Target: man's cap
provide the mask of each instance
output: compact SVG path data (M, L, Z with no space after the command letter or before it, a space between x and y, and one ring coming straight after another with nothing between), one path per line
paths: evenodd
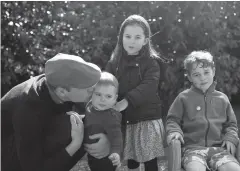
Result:
M60 53L55 56L47 61L45 64L45 74L48 84L55 87L74 88L84 89L90 87L94 85L99 81L101 74L101 69L96 65L95 64L84 61L81 57L77 56Z

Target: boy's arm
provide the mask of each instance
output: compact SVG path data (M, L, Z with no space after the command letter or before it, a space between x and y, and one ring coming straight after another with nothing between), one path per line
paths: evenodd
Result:
M109 138L110 143L111 145L111 149L110 154L113 153L118 153L120 156L123 148L123 141L121 129L121 123L122 117L121 113L117 112L118 111L113 110L112 118L110 119L109 119L108 123L109 123L105 129Z
M166 128L167 134L168 135L174 132L179 132L182 136L183 138L183 133L181 128L181 124L184 111L183 102L181 100L180 95L178 95L170 107L169 111L168 112L166 124Z
M225 124L224 125L224 131L223 129L225 136L224 134L223 140L232 142L236 147L238 143L238 129L236 116L230 103L228 98L226 96L227 105L226 112L227 116L227 120Z

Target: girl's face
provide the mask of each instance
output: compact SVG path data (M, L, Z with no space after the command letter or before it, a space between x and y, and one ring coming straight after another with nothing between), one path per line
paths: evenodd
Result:
M128 55L137 55L143 46L147 43L148 39L145 37L144 33L143 28L137 25L129 25L125 27L123 34L123 46L126 51Z

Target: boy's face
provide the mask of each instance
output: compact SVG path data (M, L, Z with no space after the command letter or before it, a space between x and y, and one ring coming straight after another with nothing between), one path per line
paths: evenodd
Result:
M114 86L110 85L98 85L100 86L96 86L92 96L92 102L93 106L99 110L105 110L111 108L115 105L117 99L117 95L116 88Z
M204 67L203 68L203 63L193 63L192 69L188 75L188 77L189 81L193 83L194 86L201 90L205 93L209 87L210 87L213 82L213 79L215 75L215 68L210 67L212 66Z

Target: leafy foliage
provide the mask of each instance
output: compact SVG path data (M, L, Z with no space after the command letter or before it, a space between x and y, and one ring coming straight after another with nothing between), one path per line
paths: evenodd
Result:
M166 78L162 88L166 106L168 106L179 92L190 85L185 77L182 62L185 56L193 50L209 50L215 57L217 68L218 89L224 92L230 97L238 92L240 88L240 24L240 3L235 1L229 2L195 2L145 1L135 2L113 1L106 2L94 1L84 2L70 1L50 2L46 1L24 2L1 2L1 32L2 42L1 46L2 86L2 94L5 94L10 88L32 76L37 75L44 72L44 65L45 61L60 52L78 55L88 61L92 61L104 69L105 66L116 44L118 32L120 25L125 18L132 14L139 14L146 18L150 24L153 34L152 41L157 51L163 56L173 62L166 67Z

